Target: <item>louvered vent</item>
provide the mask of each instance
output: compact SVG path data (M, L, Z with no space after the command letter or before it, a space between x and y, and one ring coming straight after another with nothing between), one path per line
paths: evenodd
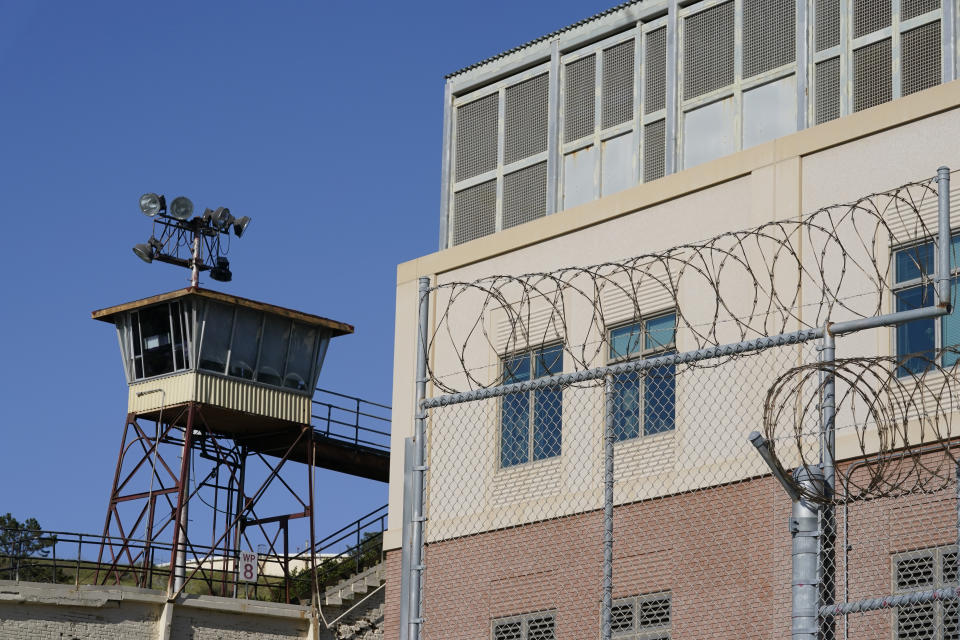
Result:
M630 40L603 51L602 64L602 127L606 128L630 121L633 117L634 75L634 41Z
M898 607L896 640L932 640L938 638L937 632L936 615L934 604L926 604L910 605Z
M534 78L509 87L505 91L504 158L504 163L508 164L547 150L548 124L548 74L543 74Z
M565 66L564 107L564 141L572 141L593 133L595 118L595 78L596 70L595 55L590 55Z
M941 47L940 22L936 21L903 33L901 42L902 86L902 95L908 95L939 84L941 80Z
M544 216L546 212L547 168L546 162L542 162L504 176L503 197L503 228L509 228Z
M496 179L457 192L454 197L454 231L453 244L457 245L494 233L496 226Z
M908 20L917 16L939 9L941 4L939 0L901 0L901 21Z
M896 565L896 587L898 591L908 591L920 589L933 585L935 580L934 559L932 555L923 555L921 556L899 559Z
M684 21L683 73L684 81L684 99L690 99L730 85L734 79L734 2L727 2L689 16Z
M816 64L815 71L815 123L818 124L839 118L840 114L840 58L834 58Z
M495 625L493 634L494 640L523 640L522 627L521 622L517 621L516 622L502 623Z
M531 618L528 623L528 627L527 640L555 640L555 623L553 615L539 618Z
M638 602L637 623L638 630L652 629L669 626L671 623L671 605L670 596L647 599L642 599Z
M665 176L665 121L661 120L644 126L643 135L643 177L645 183Z
M628 632L634 630L634 602L627 602L629 603L614 604L611 611L611 628L614 633L621 632Z
M892 86L891 39L885 39L858 49L854 51L853 69L853 111L860 111L890 101L892 97Z
M891 22L891 0L853 0L853 34L855 39L890 26Z
M942 555L942 583L945 585L949 585L956 584L958 575L957 558L957 552L949 552Z
M815 41L816 51L822 51L838 45L840 40L840 0L816 0L815 11Z
M749 78L793 62L796 58L796 9L795 0L744 0L743 9L743 77Z
M494 94L459 107L456 114L456 180L460 181L494 169L497 163L498 94Z
M665 108L666 86L666 27L649 32L645 37L644 64L644 112L648 114Z

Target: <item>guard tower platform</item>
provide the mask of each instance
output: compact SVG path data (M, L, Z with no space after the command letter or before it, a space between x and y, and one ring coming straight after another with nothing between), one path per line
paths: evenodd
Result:
M94 311L91 317L116 326L128 387L128 414L150 420L169 420L177 427L186 428L187 412L177 410L191 404L208 430L233 440L250 451L271 456L285 455L290 460L307 464L312 450L314 466L385 482L389 479L389 451L355 439L351 440L330 435L328 430L312 428L312 443L301 438L303 426L312 424L312 398L330 339L354 332L351 325L316 315L196 287L190 287Z

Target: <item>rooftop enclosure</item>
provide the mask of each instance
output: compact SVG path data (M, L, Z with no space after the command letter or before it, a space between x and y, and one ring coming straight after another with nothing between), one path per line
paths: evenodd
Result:
M458 245L777 138L932 87L956 78L956 2L932 0L706 0L690 3L649 0L625 4L452 74L446 79L440 248Z
M128 413L157 420L165 410L192 402L199 404L207 427L266 453L282 450L302 425L310 424L317 379L331 338L353 332L353 326L314 315L199 288L187 288L92 312L92 318L116 325L125 374L129 385ZM316 465L385 480L384 456L357 445L328 438L328 446L316 448ZM307 443L293 455L293 460L306 461ZM358 456L372 457L369 461L353 460Z

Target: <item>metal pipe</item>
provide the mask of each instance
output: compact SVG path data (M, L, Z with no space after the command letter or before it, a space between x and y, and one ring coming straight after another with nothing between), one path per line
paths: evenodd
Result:
M612 635L613 558L614 496L614 378L612 374L608 374L604 380L605 398L604 447L604 534L603 587L603 596L601 635L602 640L610 640Z
M189 518L188 509L190 495L189 486L190 457L193 431L193 420L196 406L191 402L188 409L187 421L185 429L183 447L181 457L181 467L179 481L177 513L177 526L175 530L172 563L173 575L171 596L180 593L184 586L186 575L186 562L187 528Z
M909 310L865 318L833 323L828 325L828 330L836 336L860 331L868 329L893 325L914 320L939 317L950 313L948 309L936 306Z
M820 589L818 572L819 564L819 528L818 505L801 499L793 501L792 516L790 522L790 529L792 536L792 614L791 636L792 640L819 640L819 605ZM794 472L795 481L807 491L816 492L822 489L823 477L819 470L801 467Z
M912 592L903 594L864 599L851 602L820 606L819 611L820 615L827 616L887 609L905 605L929 603L939 601L948 601L960 599L960 587L949 587L940 589Z
M681 353L637 360L593 369L538 378L534 380L465 392L443 395L423 401L423 408L432 408L472 401L487 399L518 393L600 379L609 374L620 374L651 369L762 350L771 347L798 344L822 337L825 329L818 327L712 347L694 350Z
M194 238L192 251L191 268L191 288L198 288L199 284L199 271L200 249L200 233L195 229L194 232Z
M421 588L423 565L423 532L424 512L426 410L425 406L427 373L427 343L430 279L422 276L419 280L419 308L418 331L416 343L417 354L416 375L416 397L414 474L414 492L411 539L410 594L408 621L409 627L408 640L419 640L422 621L422 607Z
M950 171L948 167L942 165L938 170L938 228L937 257L937 296L938 306L943 307L949 312L951 301L951 281L950 250L951 246L950 227Z
M835 336L827 329L824 333L822 348L820 352L820 362L829 366L821 366L820 373L822 377L821 420L821 467L823 472L826 497L831 500L834 495L836 477L835 462L836 453L835 442L835 419L836 415L835 396L835 374L831 366L836 358L836 345ZM819 522L820 535L819 556L819 579L820 589L818 602L831 602L835 600L835 578L836 570L835 555L836 533L835 511L831 504L826 504L821 507ZM820 621L822 625L822 636L827 638L833 621L829 618L825 618Z
M769 444L758 431L752 431L748 438L750 442L758 451L765 462L771 470L773 476L781 485L792 501L799 501L801 497L794 485L787 479L783 470L773 456L769 448Z

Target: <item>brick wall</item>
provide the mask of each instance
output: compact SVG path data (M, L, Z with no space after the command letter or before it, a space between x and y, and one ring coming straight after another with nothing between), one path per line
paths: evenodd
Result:
M395 639L399 637L399 630L401 570L401 550L398 549L386 552L386 573L384 619L384 639Z

